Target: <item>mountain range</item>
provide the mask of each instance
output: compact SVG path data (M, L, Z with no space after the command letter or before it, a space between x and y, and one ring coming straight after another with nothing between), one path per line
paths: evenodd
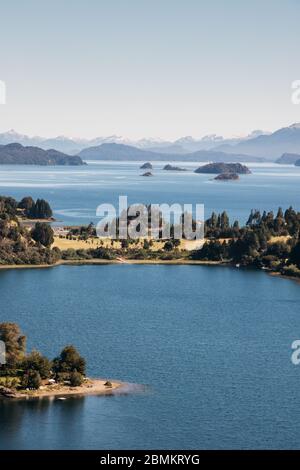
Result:
M238 153L245 153L250 155L262 157L268 160L275 160L285 153L300 153L300 123L296 123L288 127L282 128L268 135L260 135L254 138L242 141L234 145L223 144L217 147L218 150L230 153L231 154Z
M83 158L124 160L128 159L141 160L180 160L217 161L221 158L225 161L261 161L265 159L273 162L285 153L300 153L300 124L296 123L290 126L279 129L272 133L266 133L260 130L254 131L246 137L236 137L228 139L213 134L197 139L189 136L180 138L172 142L159 139L141 139L137 141L131 141L118 136L99 137L89 140L59 136L54 138L32 137L18 133L13 130L0 134L0 145L6 145L12 143L19 143L25 146L38 147L45 150L52 149L70 155L79 155Z
M122 144L110 143L112 144L101 144L100 146L90 147L81 151L78 155L84 160L101 160L124 161L128 160L135 161L155 161L159 160L164 161L188 161L205 162L209 161L218 162L231 162L235 161L244 162L258 162L264 160L260 158L241 154L231 154L214 150L201 150L194 152L182 154L162 153L155 152L151 150L144 149Z
M264 134L264 131L254 131L249 135L245 137L238 137L227 139L214 134L205 136L199 139L188 136L180 138L174 141L167 141L160 139L147 139L131 140L115 135L104 137L99 137L92 139L71 138L63 136L59 136L52 138L46 138L38 136L31 137L17 132L13 130L8 131L0 134L0 144L4 145L17 142L25 146L36 146L46 150L53 148L59 151L72 155L77 154L85 148L97 146L107 143L115 143L132 146L142 149L147 149L158 153L183 154L193 152L200 150L209 150L221 145L234 145L242 141Z

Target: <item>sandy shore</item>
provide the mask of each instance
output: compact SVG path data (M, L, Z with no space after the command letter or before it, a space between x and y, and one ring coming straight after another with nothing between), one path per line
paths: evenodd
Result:
M234 268L234 266L228 262L210 261L192 260L184 258L183 259L167 260L162 260L158 259L154 260L133 260L120 258L113 260L96 259L84 260L61 260L54 264L50 265L0 265L0 270L19 269L39 269L54 268L60 266L67 265L72 266L95 265L129 264L134 265L182 265L217 266ZM296 277L280 274L282 273L265 270L264 272L269 275L287 279L300 283L300 279Z
M81 265L96 265L119 264L150 264L157 265L155 264L172 265L228 265L228 263L221 263L217 261L205 261L184 259L164 260L157 259L151 260L142 260L120 259L121 258L113 260L98 259L80 260L61 260L54 264L49 265L45 264L37 265L0 265L0 269L32 269L51 268L63 265L72 265L76 266Z
M124 388L124 393L127 385L123 382L111 380L111 386L105 386L107 379L86 379L83 385L76 387L72 387L68 385L54 384L41 386L39 390L30 390L14 393L16 394L6 399L17 399L40 398L67 398L68 396L103 395L108 395L113 394L117 389L120 393Z
M269 271L268 273L270 276L277 277L285 279L294 281L300 284L300 278L282 274L281 273Z

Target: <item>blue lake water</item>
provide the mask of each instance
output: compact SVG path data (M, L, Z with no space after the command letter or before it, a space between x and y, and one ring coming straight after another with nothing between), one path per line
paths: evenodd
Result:
M63 401L0 402L0 449L31 448L53 449L142 448L300 448L300 417L299 394L300 368L291 363L291 342L300 337L300 287L296 282L272 277L260 271L246 271L221 267L142 265L108 265L104 266L63 266L56 268L0 271L1 321L17 321L29 338L28 349L35 347L53 358L66 343L74 343L88 360L90 375L111 377L148 386L146 390L122 396L73 398Z
M84 448L300 448L300 417L299 394L300 368L291 363L291 342L300 337L300 287L296 282L271 277L262 272L236 270L218 267L182 266L62 266L54 269L0 270L0 321L17 321L28 336L28 348L36 347L53 358L66 343L74 343L88 360L90 374L121 379L128 382L146 385L147 389L124 396L75 398L61 401L0 402L0 448ZM21 199L25 195L47 198L53 208L55 217L64 224L79 224L97 220L95 214L97 205L104 202L116 204L120 194L128 195L129 203L204 203L206 212L227 210L231 217L245 222L251 208L274 210L292 205L300 211L300 168L289 166L249 164L253 174L242 176L238 182L219 183L212 180L212 176L192 173L198 164L187 164L188 171L180 174L162 171L163 163L154 163L154 178L142 178L138 163L94 163L84 167L54 167L0 166L0 193Z
M161 170L167 162L154 162L154 176L149 178L142 177L143 170L139 170L140 162L89 162L88 166L76 167L47 167L0 165L0 193L9 194L19 199L28 194L35 198L42 197L48 200L53 208L55 217L64 224L84 224L92 221L96 222L96 207L103 202L117 205L119 195L127 195L129 204L136 203L157 203L204 204L206 217L214 210L220 212L226 209L232 219L236 218L243 223L247 220L251 208L277 210L278 206L285 208L291 205L300 211L300 167L271 164L249 164L253 175L242 175L239 181L223 182L212 181L214 175L196 174L192 171L198 167L200 163L175 163L187 168L188 172L169 172Z

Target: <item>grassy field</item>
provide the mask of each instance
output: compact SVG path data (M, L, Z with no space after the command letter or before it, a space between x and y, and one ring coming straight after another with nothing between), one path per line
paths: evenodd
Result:
M74 249L76 250L81 249L87 249L100 247L117 249L121 249L121 242L117 241L113 241L108 238L90 238L86 240L81 240L75 237L71 240L61 236L54 236L54 242L52 247L57 247L61 250ZM183 250L192 251L192 250L199 249L203 246L204 240L181 240L179 248ZM152 240L152 245L149 249L152 251L162 250L166 241ZM275 237L272 237L269 241L270 244L281 242L285 243L292 237L288 236L279 236ZM136 244L132 245L132 247L141 248L143 247L143 241L141 238ZM231 239L220 239L221 244L224 241L228 242Z
M71 240L64 237L54 236L54 242L52 247L57 247L61 250L74 249L85 249L96 248L101 246L107 248L112 248L117 249L121 248L121 242L117 241L113 241L108 238L90 238L87 240L81 240L75 237ZM203 240L181 240L180 249L186 250L190 251L194 249L199 248L203 245ZM165 241L153 240L153 244L150 248L151 251L157 251L163 249ZM139 240L137 244L131 246L138 248L143 248L143 240Z
M292 238L291 237L290 235L286 236L275 236L271 237L271 239L269 241L270 244L278 243L279 242L283 243L287 243L288 240Z

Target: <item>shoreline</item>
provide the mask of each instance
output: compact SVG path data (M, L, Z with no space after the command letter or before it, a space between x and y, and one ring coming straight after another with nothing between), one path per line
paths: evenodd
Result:
M117 391L122 393L122 388L124 393L127 393L129 384L119 381L111 380L111 386L106 386L107 379L93 379L87 378L81 386L73 387L66 385L57 384L41 386L40 390L27 390L13 393L7 396L0 394L0 399L15 400L19 400L36 399L47 398L67 399L67 397L79 396L96 395L102 396L111 395Z
M188 265L211 266L216 266L234 268L236 267L228 262L210 261L183 259L166 260L154 259L149 260L131 259L118 259L108 260L95 258L97 259L69 260L60 260L53 264L23 265L0 265L0 270L23 269L48 269L67 265L71 266L98 265L140 265L182 265L180 266ZM290 280L300 283L300 278L287 275L274 271L264 270L265 273L272 276ZM261 271L260 269L256 269L254 270Z
M207 261L182 259L168 260L162 260L158 259L146 260L126 259L122 260L118 259L110 260L100 259L94 258L96 259L78 260L60 260L53 264L40 264L34 265L26 264L18 265L14 264L0 265L0 269L34 269L53 268L64 265L96 265L119 264L157 264L190 265L202 265L225 266L230 266L230 263L221 263L217 261Z

